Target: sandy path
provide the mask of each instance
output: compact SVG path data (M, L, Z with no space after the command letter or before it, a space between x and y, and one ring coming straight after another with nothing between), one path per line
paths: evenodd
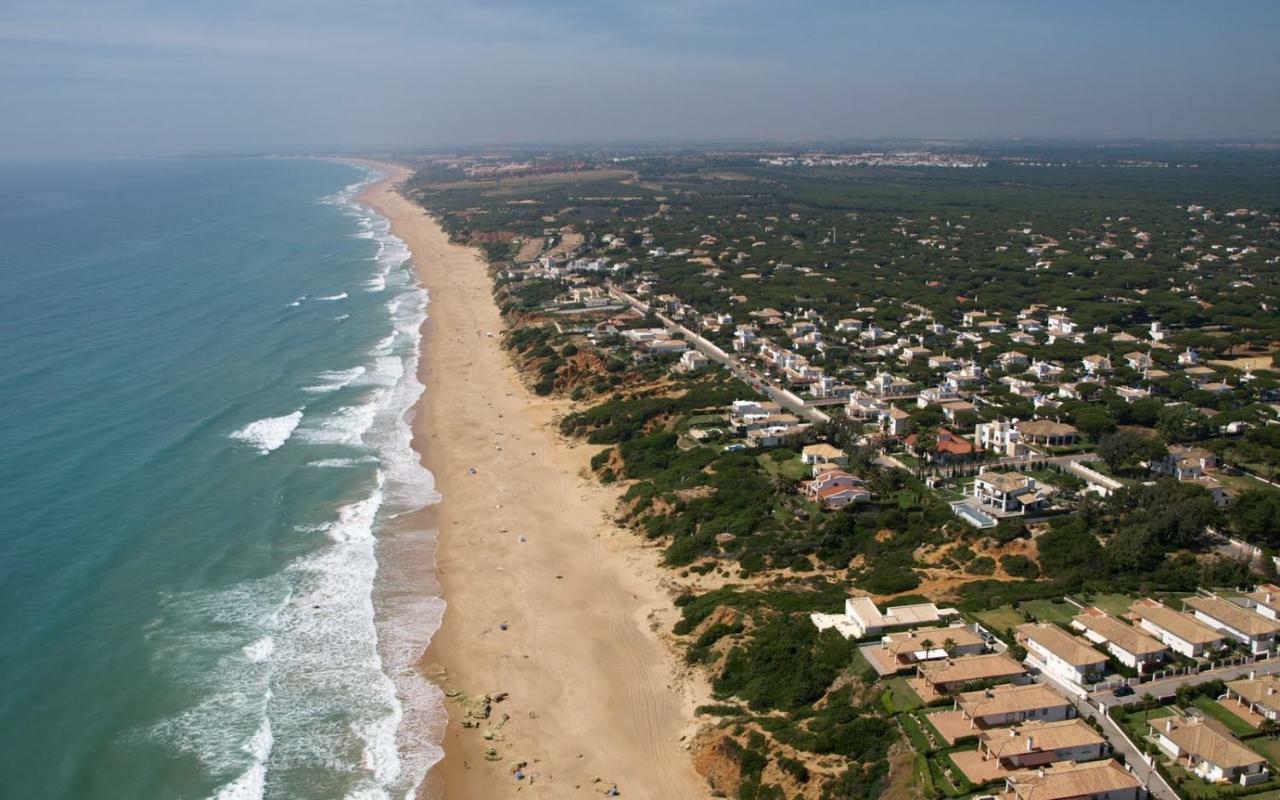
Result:
M448 611L426 657L427 670L445 669L444 686L469 693L508 692L510 697L494 706L490 724L510 715L498 741L485 741L480 730L462 728L459 706L451 702L444 761L432 770L425 793L453 800L485 800L509 796L558 798L599 796L615 782L625 798L695 799L709 796L680 740L691 732L692 707L704 688L677 679L673 655L652 630L653 614L669 625L672 611L653 552L609 522L618 495L584 476L593 448L573 446L555 435L552 424L565 405L533 396L521 385L498 341L501 323L484 264L472 249L453 245L431 219L384 184L368 191L364 198L392 220L394 230L408 245L431 297L422 372L426 391L415 421L415 445L434 474L444 501L429 512L441 533L437 563ZM517 761L528 761L528 778L519 782L510 774ZM484 750L492 745L503 760L485 761Z

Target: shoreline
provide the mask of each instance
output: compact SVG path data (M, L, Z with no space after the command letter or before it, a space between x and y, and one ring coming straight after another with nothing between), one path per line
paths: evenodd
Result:
M443 622L420 665L428 677L448 692L507 694L476 727L463 727L464 707L450 699L443 760L431 768L419 796L452 800L528 795L551 798L600 796L615 783L623 797L694 799L710 796L686 748L698 726L692 710L707 694L701 678L683 666L662 637L677 617L656 552L611 522L619 490L601 486L588 474L591 449L565 440L554 429L555 419L571 407L567 401L535 397L521 382L499 342L503 323L492 297L488 266L474 248L453 244L432 217L394 190L409 170L389 163L362 161L391 175L366 188L358 199L391 220L392 232L409 246L417 274L430 296L418 374L426 389L413 412L413 446L434 476L442 501L417 512L419 527L439 530L434 572L447 605ZM494 748L502 759L486 760L485 748ZM511 774L524 761L523 781Z

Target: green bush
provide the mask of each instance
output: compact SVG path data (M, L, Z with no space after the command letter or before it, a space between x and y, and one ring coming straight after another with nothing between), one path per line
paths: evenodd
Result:
M979 556L972 559L967 565L965 570L968 574L979 575L990 575L994 574L996 566L995 560L989 556Z
M1010 576L1029 579L1037 579L1040 574L1039 568L1033 560L1025 556L1019 555L1005 555L1000 558L1000 566Z

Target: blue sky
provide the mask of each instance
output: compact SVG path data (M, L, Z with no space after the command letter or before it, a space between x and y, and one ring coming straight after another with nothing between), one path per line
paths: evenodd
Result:
M558 0L551 2L404 0L6 0L0 4L0 156L175 153L196 151L407 147L545 141L1063 136L1067 137L1278 138L1280 129L1280 2L910 2L715 0Z

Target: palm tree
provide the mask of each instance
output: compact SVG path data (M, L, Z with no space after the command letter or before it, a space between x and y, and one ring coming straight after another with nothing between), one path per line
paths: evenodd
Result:
M938 442L937 431L933 428L923 428L916 432L912 449L918 461L917 468L917 477L922 476L925 470L926 459L934 454Z
M1259 724L1258 728L1259 732L1265 735L1269 738L1274 738L1280 730L1280 724L1275 720L1264 717Z
M1142 695L1141 699L1144 709L1144 721L1149 720L1149 712L1157 706L1158 702L1154 695L1148 692Z
M934 643L932 639L926 638L921 641L921 646L925 652L926 658L933 647Z
M943 641L943 648L949 657L954 656L956 645L955 640L949 637Z

